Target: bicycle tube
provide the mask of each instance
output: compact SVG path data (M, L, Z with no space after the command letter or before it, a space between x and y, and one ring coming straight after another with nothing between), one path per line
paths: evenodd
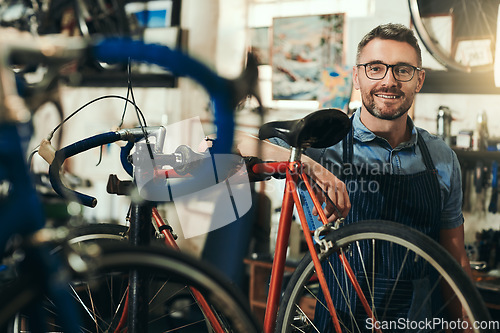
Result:
M201 292L227 330L231 332L259 332L259 329L242 295L220 275L205 265L182 253L164 248L150 247L133 247L120 243L107 247L103 246L98 257L89 258L87 262L92 267L92 273L89 277L73 279L73 294L82 315L82 331L103 332L114 331L118 323L125 298L130 270L138 271L148 276L150 312L148 327L148 332L161 332L174 330L178 332L188 332L187 328L200 332L212 332L211 328L194 301L187 287L192 286ZM21 285L16 292L21 293L23 289Z
M15 306L8 302L3 302L0 308L0 314L5 315L0 318L0 324L9 318L13 318L8 323L6 328L0 332L8 332L17 333L21 331L23 325L21 321L22 315L21 313L25 305L28 305L40 300L44 291L42 284L38 276L34 274L23 274L0 295L0 299L5 300L13 299ZM124 239L128 227L121 225L99 223L101 224L91 224L72 228L69 233L68 238L68 244L76 248L80 248L93 244L103 244L103 242L120 241ZM51 250L49 254L53 255L61 252L63 246L57 246ZM19 290L23 290L20 298ZM2 305L6 305L5 310Z
M44 245L39 246L22 248L25 256L15 267L16 275L14 281L8 282L0 293L2 304L0 308L0 332L16 332L16 328L21 328L15 319L19 313L26 313L30 319L30 324L37 328L37 332L43 331L46 327L44 312L44 295L49 295L52 307L57 307L60 320L58 322L58 330L65 332L80 332L78 327L79 319L78 310L73 305L73 301L69 292L68 278L69 274L68 268L60 263L61 259L59 255L50 254L50 248Z
M129 228L124 225L102 223L79 226L71 229L68 238L68 244L75 248L81 249L89 246L92 244L102 245L114 241L125 241ZM201 310L206 317L211 326L215 332L225 332L218 319L214 314L209 304L205 300L202 294L194 288L190 288L194 299L199 305ZM175 250L179 250L172 235L169 231L164 228L166 226L156 208L153 208L153 216L157 223L164 237L164 242ZM120 332L126 325L128 312L124 312L118 325L114 330ZM60 245L51 251L51 253L57 253L63 249ZM126 301L124 308L128 308L128 295ZM13 326L18 328L19 324ZM18 317L17 322L20 322ZM157 244L162 244L163 242Z
M412 329L411 325L419 325L423 322L430 322L436 325L467 325L477 323L492 323L488 311L479 293L470 279L451 255L436 242L422 233L393 222L385 221L361 221L330 232L325 239L332 242L333 246L327 253L319 255L324 269L339 268L333 275L331 289L342 295L336 303L336 307L342 321L343 329L358 331L369 331L368 328L376 329L378 325L397 322L405 329ZM314 280L314 266L308 253L296 269L285 291L279 312L276 332L298 332L318 325L318 319L314 320L323 301ZM375 315L374 319L368 318L358 302L354 299L355 295L342 267L333 262L339 253L345 255L350 262L363 262L363 270L355 271L357 280L361 284ZM373 267L381 272L384 266L376 256L386 249L390 249L395 257L402 248L407 259L403 262L396 279L392 279L390 284L369 268ZM393 302L396 308L403 294L415 303L407 313L394 315L387 310L388 303ZM425 267L427 276L422 275L413 281L412 289L403 292L401 287L409 283L405 276L408 267ZM463 308L470 322L466 324L457 317L452 317L444 311L457 310L459 306ZM376 251L371 251L372 256L360 256L360 246L363 242L372 244ZM473 332L496 332L492 327L473 328ZM443 299L449 294L442 290L451 289L456 297L448 299ZM385 291L386 303L378 297L374 297ZM436 331L439 327L433 326L427 331ZM387 289L382 288L382 281L387 284Z

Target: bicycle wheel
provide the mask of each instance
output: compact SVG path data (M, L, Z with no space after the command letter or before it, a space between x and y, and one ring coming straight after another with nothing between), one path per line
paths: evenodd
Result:
M82 325L81 332L115 332L120 323L127 296L130 272L138 272L142 278L141 282L148 287L148 298L144 303L148 310L148 323L138 323L139 332L212 332L212 328L194 299L189 287L195 287L204 297L227 332L259 332L258 327L243 297L222 277L207 266L184 254L165 248L147 247L132 247L125 244L113 242L111 247L103 246L99 255L86 258L86 263L93 269L90 277L72 279L71 287L76 306L81 309ZM58 325L57 310L52 305L49 299L44 302L48 318L48 332L56 332L61 329ZM19 332L31 332L30 326L16 327ZM22 320L23 325L27 325L27 320ZM127 329L126 323L121 329Z
M496 0L485 1L481 0L448 0L444 1L424 0L409 0L409 7L413 24L424 45L434 58L449 69L465 72L488 72L493 70L496 36L497 15L500 1Z
M347 332L368 332L380 327L382 331L398 332L409 331L433 332L444 331L447 324L451 331L456 331L457 325L469 325L451 316L451 311L459 311L463 308L472 323L476 322L485 325L490 319L488 312L476 288L455 260L439 244L423 234L396 223L385 221L364 221L342 227L329 233L325 238L333 243L333 247L324 255L320 255L325 276L332 276L329 285L342 329ZM321 319L315 318L326 308L310 255L306 255L292 276L284 294L278 316L276 332L334 332L333 328L318 330ZM339 254L345 255L367 300L368 305L374 316L370 318L360 303L352 284L346 275L346 271L335 262ZM379 277L390 268L398 255L403 259L401 267L396 268L391 280ZM399 310L404 302L411 302L411 308L404 312ZM494 330L483 326L473 332L493 332ZM412 272L419 272L420 276L407 277ZM381 252L385 252L384 256L380 257ZM329 313L327 320L331 323Z

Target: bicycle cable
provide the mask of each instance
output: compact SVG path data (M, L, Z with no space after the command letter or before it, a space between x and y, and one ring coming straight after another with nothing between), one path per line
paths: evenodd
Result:
M120 122L117 129L121 129L123 125L126 113L130 95L133 106L134 105L137 117L138 123L144 135L145 140L149 148L149 140L147 131L144 128L148 126L144 115L136 105L135 98L133 91L131 76L131 59L129 58L127 62L127 91L125 103ZM95 165L97 166L101 163L102 159L102 146L100 147L99 158L98 163ZM152 156L152 151L150 151L150 156Z
M105 99L111 98L115 98L124 100L128 103L131 103L135 107L137 112L140 114L143 119L145 119L142 110L131 100L126 97L125 97L118 95L105 95L96 98L86 103L82 106L80 107L68 116L55 127L49 134L46 138L47 141L50 141L53 137L56 131L60 129L64 123L65 123L79 112L81 111L88 106L98 101ZM35 147L31 153L32 154L36 153L35 150L37 150L40 146L40 144Z

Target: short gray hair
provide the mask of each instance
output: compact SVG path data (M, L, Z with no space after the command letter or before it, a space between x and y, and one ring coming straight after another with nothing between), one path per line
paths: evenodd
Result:
M418 60L418 67L422 66L421 50L419 46L418 41L414 34L412 30L405 26L401 24L388 23L390 24L379 25L366 34L359 43L357 50L356 61L359 62L360 55L364 47L372 40L377 38L397 41L401 42L405 42L414 48L417 54Z

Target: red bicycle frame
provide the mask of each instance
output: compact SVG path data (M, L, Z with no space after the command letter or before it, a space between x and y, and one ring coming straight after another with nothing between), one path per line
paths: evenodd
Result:
M300 161L282 162L262 162L253 166L252 171L257 174L275 174L286 175L286 180L282 206L278 229L274 259L272 267L270 283L264 320L264 333L274 333L281 292L286 256L294 206L296 207L309 251L315 267L317 277L326 301L336 332L341 333L341 327L323 271L322 267L315 249L312 233L307 222L305 214L297 192L297 187L300 180L303 181L323 224L327 224L328 220L322 209L321 204L314 193L306 174L303 171L303 166ZM374 318L372 311L366 298L350 266L344 256L339 251L339 256L344 268L362 303L365 311L370 318Z

